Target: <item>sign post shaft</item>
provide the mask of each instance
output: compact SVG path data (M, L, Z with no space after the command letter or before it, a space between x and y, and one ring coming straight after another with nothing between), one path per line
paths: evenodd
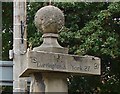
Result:
M100 75L100 59L96 57L90 56L85 56L69 55L68 53L68 49L64 48L59 45L57 41L58 33L64 25L64 16L61 10L54 6L49 5L44 7L39 10L38 11L35 16L35 24L38 29L43 32L43 44L38 47L33 48L33 50L28 52L27 52L25 60L26 63L22 66L24 66L23 70L20 75L20 77L26 77L30 76L32 79L30 88L30 92L34 92L32 93L38 92L42 94L53 93L57 93L68 94L67 77L70 75L84 75L82 74L91 75Z

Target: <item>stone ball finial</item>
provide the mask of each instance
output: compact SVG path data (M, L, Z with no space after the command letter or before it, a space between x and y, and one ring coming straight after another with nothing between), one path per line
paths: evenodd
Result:
M54 6L50 5L48 6L42 7L42 8L38 10L35 16L35 24L38 29L44 33L57 33L61 30L64 25L64 15L62 11L58 8Z

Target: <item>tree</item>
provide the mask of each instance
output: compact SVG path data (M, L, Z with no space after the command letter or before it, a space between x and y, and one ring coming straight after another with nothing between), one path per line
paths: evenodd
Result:
M103 2L99 3L75 2L64 3L60 2L62 3L54 3L52 4L58 7L64 12L66 21L65 26L63 30L65 32L60 32L60 36L58 40L61 45L61 46L70 48L69 49L69 54L86 55L91 55L96 56L101 58L102 66L102 72L101 76L76 76L76 77L71 75L68 79L69 91L72 94L74 94L74 92L81 92L81 94L113 94L113 92L119 94L120 90L119 91L120 85L119 87L120 81L119 82L120 73L120 69L119 71L120 65L120 36L119 30L120 28L120 2L112 3ZM42 42L41 33L38 33L34 25L34 16L38 9L47 4L47 3L42 2L42 3L33 2L35 3L28 3L27 13L28 17L27 16L28 30L28 44L32 44L33 47L40 45Z
M9 49L11 49L14 47L12 46L13 42L13 37L12 39L13 33L12 34L13 30L13 3L11 2L4 3L6 2L2 3L2 32L3 30L2 37L2 47L3 45L2 50L2 59L5 60L9 60L9 53L8 55Z

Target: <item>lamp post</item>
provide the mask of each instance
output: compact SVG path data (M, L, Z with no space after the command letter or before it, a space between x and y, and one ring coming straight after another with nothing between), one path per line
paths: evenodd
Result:
M14 63L13 68L13 92L24 92L25 90L25 86L22 85L25 85L25 78L19 78L19 73L20 73L22 68L21 65L21 64L25 62L22 62L23 54L25 54L27 48L26 31L26 4L25 0L23 3L21 0L14 0L13 5L14 9L13 22L14 27L13 25L14 30L13 35L13 55L14 53L13 61L13 65Z

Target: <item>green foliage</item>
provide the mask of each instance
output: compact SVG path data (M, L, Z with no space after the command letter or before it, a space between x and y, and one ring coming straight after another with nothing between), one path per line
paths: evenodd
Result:
M13 40L13 32L12 34L13 28L13 14L12 16L13 12L13 3L11 2L4 3L6 2L2 3L2 31L3 29L2 37L2 41L3 39L2 43L2 47L3 45L2 50L2 59L5 60L9 60L8 56L9 58L9 54L7 53L9 53L9 49L12 49L14 47L12 46Z
M12 91L13 87L11 86L2 86L1 88L0 86L1 90L1 94L12 94Z

